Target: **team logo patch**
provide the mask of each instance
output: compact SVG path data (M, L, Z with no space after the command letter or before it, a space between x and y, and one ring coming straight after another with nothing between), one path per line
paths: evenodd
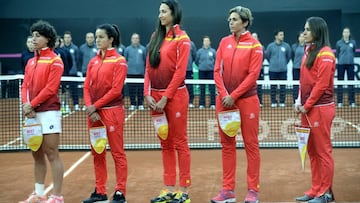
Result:
M49 129L53 129L54 127L54 125L50 125L49 128Z
M177 118L181 117L181 113L179 112L176 113L176 118Z
M114 132L115 131L115 127L114 126L110 126L109 129L110 132Z

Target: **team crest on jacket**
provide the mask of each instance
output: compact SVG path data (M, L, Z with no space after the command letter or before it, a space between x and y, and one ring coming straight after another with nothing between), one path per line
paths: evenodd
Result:
M229 43L227 46L228 49L231 49L232 47L231 43L230 45Z
M176 118L180 118L181 117L181 113L179 112L176 113Z

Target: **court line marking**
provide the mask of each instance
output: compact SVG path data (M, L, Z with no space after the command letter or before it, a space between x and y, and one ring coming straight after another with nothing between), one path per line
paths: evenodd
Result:
M91 155L91 150L90 152L86 152L83 156L72 165L71 165L69 169L65 171L63 175L63 180L66 177L73 171L87 158ZM48 192L49 193L53 188L54 187L53 182L45 189L44 193L46 196ZM127 118L125 118L125 122L129 120L136 112L137 111L133 111L130 115L127 116Z

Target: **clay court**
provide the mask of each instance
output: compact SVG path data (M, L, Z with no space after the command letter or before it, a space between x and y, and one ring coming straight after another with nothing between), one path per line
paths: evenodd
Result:
M261 202L294 202L294 197L302 194L310 185L309 161L306 162L306 168L304 173L301 169L299 154L297 149L261 149L261 187L260 198ZM162 177L161 154L159 150L127 150L128 168L127 200L129 203L136 202L147 203L162 187ZM17 202L25 198L33 189L33 162L30 152L16 152L12 153L1 153L0 160L1 164L0 169L0 182L2 202ZM192 162L191 171L193 184L190 189L192 203L206 203L221 189L221 149L215 150L191 150ZM91 155L85 151L61 152L66 173L63 184L63 193L66 202L76 203L88 197L94 188L94 179ZM334 149L335 168L334 189L337 203L344 202L360 202L360 154L360 149ZM236 195L238 203L242 201L246 193L245 173L246 167L244 150L238 149ZM109 178L107 191L111 197L115 183L113 163L110 153L108 153L108 168ZM48 173L46 187L49 186L51 178Z

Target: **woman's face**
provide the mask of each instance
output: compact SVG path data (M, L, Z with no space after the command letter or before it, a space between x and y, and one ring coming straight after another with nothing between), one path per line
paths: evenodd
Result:
M239 14L235 12L232 12L229 17L228 19L230 31L232 33L241 33L246 31L246 27L248 22L243 22Z
M162 3L160 6L159 11L159 17L158 15L161 25L167 27L174 25L173 24L173 18L172 13L170 9L167 4Z
M303 31L304 39L305 43L312 43L314 40L314 38L310 29L309 24L307 21L304 27L304 33Z
M105 30L103 29L97 29L96 32L96 44L98 49L105 50L112 47L113 38L108 38L108 36Z
M32 38L33 36L32 40L34 48L34 49L38 50L42 50L41 49L46 47L49 45L47 45L49 40L45 37L41 35L40 34L38 31L34 31L33 33L32 31Z

